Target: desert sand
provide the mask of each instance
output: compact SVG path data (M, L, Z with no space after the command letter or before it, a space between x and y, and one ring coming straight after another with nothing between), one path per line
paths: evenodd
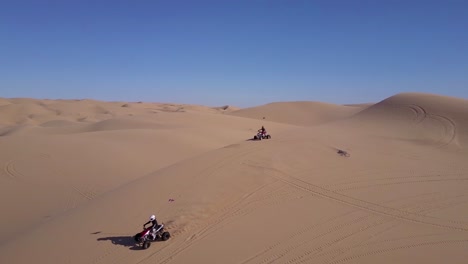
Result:
M232 106L209 107L189 104L138 102L107 102L92 100L44 100L25 98L0 98L0 263L90 263L94 264L135 263L366 263L467 263L468 252L468 100L426 93L400 93L375 103L340 105L318 102L279 102L243 109ZM171 234L170 240L154 242L144 250L132 239L153 213ZM273 138L256 141L250 140L263 124Z

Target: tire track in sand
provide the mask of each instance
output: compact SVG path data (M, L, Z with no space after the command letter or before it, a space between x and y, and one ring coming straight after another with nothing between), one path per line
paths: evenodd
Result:
M353 229L355 230L349 230L349 226L345 227L344 234L339 234L339 236L331 239L327 242L320 241L322 244L311 249L307 250L303 253L288 261L287 263L309 263L313 261L317 262L320 258L328 255L332 255L335 257L343 253L343 249L338 248L338 249L327 251L329 248L333 248L337 244L349 238L383 225L391 225L388 227L384 228L384 230L389 230L397 226L393 223L397 219L381 216L367 215L366 219L362 219L368 221L359 221L363 222L364 226L358 226ZM440 201L436 196L432 196L427 199L423 204L432 206L436 202ZM421 203L415 204L410 202L400 208L408 209L416 206L421 206ZM352 222L350 226L355 225ZM374 222L368 222L373 220L374 218ZM400 221L397 225L402 223Z
M331 241L325 242L319 241L319 245L303 253L288 261L287 263L301 263L309 261L311 257L309 255L313 256L317 253L323 252L324 250L345 239L381 225L396 220L378 215L369 214L357 218L353 217L343 223L337 223L332 227L311 238L310 236L303 238L303 242L296 239L319 226L325 226L330 223L336 222L338 218L338 222L345 217L360 212L360 210L354 210L343 214L339 215L329 219L317 225L309 226L294 233L290 236L273 245L268 247L264 250L253 256L243 261L242 264L247 263L263 255L272 250L276 250L276 253L265 258L261 262L257 261L254 263L271 263L282 258L293 251L312 243L313 243L320 238L324 238L337 233L340 235ZM385 202L386 204L390 203L394 203L401 200L406 201L410 199L414 199L427 196L429 194L422 194L409 197L403 197ZM433 204L434 201L442 201L431 193L427 199L426 204ZM278 252L276 248L282 245L287 245L290 243L292 244ZM407 203L406 207L413 207L414 201L412 201ZM373 222L370 223L367 221L378 218ZM359 225L350 229L351 226L355 226L357 224ZM341 229L344 234L339 233ZM292 242L293 238L296 243Z
M153 261L157 263L167 263L171 261L191 247L197 242L201 240L214 231L225 226L227 221L236 214L244 215L246 212L240 212L240 208L245 200L247 199L268 186L268 183L256 189L244 196L227 204L224 204L222 208L212 214L200 224L192 226L178 233L177 240L172 240L171 245L167 245L165 246L157 252L151 254L138 262L136 263L142 263L148 261Z
M74 191L85 199L89 201L94 199L97 195L97 192L95 191L91 188L81 188L77 186L73 185L71 187Z
M447 117L440 115L430 114L429 117L440 122L444 128L444 135L435 143L437 147L441 148L447 146L452 143L455 139L457 134L457 126L455 122L451 119Z
M438 139L435 143L436 146L440 148L447 146L452 143L455 139L457 134L457 125L453 120L448 117L441 115L430 113L424 108L422 106L414 104L408 105L403 105L403 107L407 107L415 114L415 118L413 120L416 124L420 124L424 121L430 118L439 122L443 126L444 130L442 137Z
M214 175L228 165L235 162L238 159L247 155L258 149L258 146L250 146L242 151L229 150L234 153L227 156L223 158L219 161L214 162L214 164L203 169L191 178L191 181L187 181L186 186L192 186L198 181L200 177L209 177ZM182 234L190 230L190 228L182 227L176 224L177 223L172 223L167 230L176 229L176 232L172 233L171 237L177 235ZM196 228L197 226L195 222L193 227ZM182 197L178 200L183 199ZM219 209L222 210L223 208Z
M157 261L157 263L166 263L170 261L187 249L196 241L200 239L196 237L197 232L205 231L217 223L217 215L227 215L246 199L252 196L255 192L260 190L266 186L262 186L257 190L253 190L253 192L243 196L238 199L234 199L225 203L209 215L207 219L200 220L187 225L181 226L173 222L169 225L167 225L167 230L171 232L171 242L159 247L157 251L149 254L140 259L137 263L142 263L148 261ZM238 148L224 148L224 151L227 151L228 155L220 155L219 158L215 159L212 165L206 167L198 172L186 184L187 186L191 186L202 178L213 177L220 171L224 170L231 165L239 162L250 154L261 148L261 145L257 144L250 144L245 147L241 146Z
M277 206L292 199L298 199L297 194L294 189L278 181L273 181L275 182L268 183L249 193L228 206L224 206L222 210L219 210L211 215L208 219L204 221L202 226L195 229L197 231L193 234L177 244L175 249L167 254L164 254L157 259L153 258L150 259L159 263L166 263L171 261L178 255L190 248L198 241L203 239L237 219L253 212L261 206ZM236 160L231 161L230 163L220 167L224 169L229 169L227 165L239 163L249 166L249 162L242 162L249 158L249 154L254 160L256 155L251 154L260 149L260 147L249 148L248 153L241 153L236 156ZM289 190L278 192L278 187L274 187L280 183L279 189L283 189L287 187ZM149 260L149 257L139 262Z
M465 244L468 246L467 241L468 243L468 239L460 239L458 240L447 240L439 241L427 242L423 242L412 244L410 244L388 248L377 250L372 251L365 253L345 258L332 262L328 263L331 264L337 264L345 262L349 262L349 261L368 256L377 254L381 254L399 250L410 249L418 247L441 245Z
M275 244L271 249L269 248L264 253L263 251L255 256L257 258L261 255L263 255L268 252L281 245L287 246L281 250L278 250L273 254L266 257L258 263L264 264L265 263L271 263L278 260L284 258L288 254L320 239L340 231L344 228L348 228L353 225L357 225L363 222L370 217L367 215L361 216L355 218L355 217L343 222L342 216L338 217L334 217L328 222L322 222L321 225L333 224L333 222L338 222L331 227L320 233L312 237L306 236L306 232L309 232L321 226L319 225L310 226L310 228L303 229L296 233L292 236L287 237L288 244L284 240L279 243ZM296 243L290 242L288 241L296 238L297 242ZM297 259L301 258L308 255L307 253L302 256L298 256ZM296 260L296 257L295 259L294 259L284 263L290 263ZM352 211L351 215L359 212L357 211ZM323 249L323 245L318 247L322 250ZM301 238L302 236L302 240L298 240ZM288 243L292 243L289 246ZM243 263L247 263L249 260Z
M441 206L445 208L451 206L456 205L458 200L459 200L459 196L446 197L445 199L438 196L433 196L423 202L420 202L416 204L412 205L409 203L403 207L409 209L415 206L414 210L419 213L427 213L437 211ZM364 242L367 241L376 236L377 235L372 235L359 242L359 245L338 248L334 250L328 251L323 252L323 249L322 249L313 253L318 253L307 257L298 262L293 263L308 263L313 260L317 262L323 257L331 256L320 262L328 263L343 254L352 251L356 248L361 247L365 244ZM397 220L396 219L390 218L386 218L376 225L374 227L381 225L389 224L389 226L378 233L388 232L392 229L396 228L402 224L402 222L393 223ZM413 235L406 237L406 239L423 238L425 241L427 236L438 236L434 234L425 235ZM333 244L335 244L347 238L348 237L344 237L335 240ZM375 240L373 243L366 243L368 244L376 244ZM386 240L389 241L398 240L396 239ZM441 205L448 202L448 205Z
M468 225L459 225L447 223L440 219L426 216L401 210L370 202L326 189L317 185L301 180L281 171L272 168L272 174L278 179L283 181L288 184L297 188L328 199L372 212L404 220L436 227L464 231L468 231Z
M445 173L439 172L441 173L431 173L415 175L401 176L396 176L380 178L372 178L362 179L345 182L341 182L333 184L323 185L327 188L332 188L356 184L377 182L386 181L394 181L392 180L398 181L408 179L415 179L434 178L455 177L468 176L468 174L462 172L456 173ZM343 187L340 189L330 189L336 191L342 190L350 188L354 188L351 186L349 187ZM397 174L404 174L402 173L394 173ZM370 173L376 173L375 171ZM359 188L359 185L355 186Z
M16 167L16 161L12 159L12 160L7 161L4 166L3 171L8 178L15 180L19 180L25 176L17 170Z
M90 201L94 199L99 195L99 191L98 191L91 187L87 187L75 185L70 185L72 186L67 186L70 188L71 192L69 192L66 199L64 199L64 202L62 207L62 211L67 211L72 209L76 207L81 203Z
M435 179L413 180L401 181L385 183L380 183L364 185L356 186L345 188L335 189L334 191L340 192L341 191L345 191L361 189L376 187L380 187L393 185L408 184L428 183L431 182L447 182L468 181L468 178L446 178L442 179Z
M422 122L427 118L427 114L426 110L422 107L418 105L411 104L409 105L404 105L404 107L406 107L410 109L415 115L415 117L413 120L414 122L418 124Z
M201 240L239 218L243 217L251 213L256 211L257 208L271 205L276 206L284 202L290 201L292 199L297 199L297 197L287 197L285 200L284 195L276 195L276 188L270 188L277 182L273 182L262 186L239 200L235 203L218 214L213 215L209 221L205 222L206 224L195 233L186 239L185 239L184 244L178 246L177 251L171 253L169 257L157 262L160 263L166 263L170 261L176 256L190 248L197 242ZM264 196L272 196L273 192L273 197L269 199ZM265 194L261 194L262 190L267 192ZM294 192L290 192L290 194L294 194ZM251 202L248 198L252 198Z
M270 188L270 186L279 182L274 182L264 186L264 190L269 190L264 194L260 194L260 191L254 193L245 199L243 203L239 205L236 209L232 210L227 214L217 218L216 224L212 227L210 226L199 233L198 237L203 238L207 236L224 227L236 219L247 215L253 212L257 209L261 207L274 206L278 206L282 203L298 199L300 199L300 196L297 196L293 189L283 185L278 188ZM286 190L282 193L278 193L277 189L281 189L287 187L291 190ZM249 202L249 198L253 198L258 195L259 196Z
M433 144L440 148L444 147L450 144L455 140L457 133L457 125L453 120L448 117L441 115L430 113L423 107L419 105L415 104L393 104L388 106L399 109L404 108L409 109L414 115L412 121L416 124L421 124L428 119L432 119L438 121L442 126L444 130L443 135Z

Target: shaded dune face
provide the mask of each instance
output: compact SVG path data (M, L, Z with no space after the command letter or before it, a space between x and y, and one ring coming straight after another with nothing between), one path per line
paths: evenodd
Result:
M0 162L0 185L2 217L0 221L0 263L156 263L439 263L443 262L464 263L468 256L468 201L467 100L430 94L404 93L387 98L375 104L341 106L316 102L280 102L239 110L229 106L211 107L167 103L105 102L90 100L56 100L0 99ZM168 241L154 243L144 251L131 238L153 213L172 235ZM260 141L249 140L263 124L273 138ZM339 155L341 149L348 155Z

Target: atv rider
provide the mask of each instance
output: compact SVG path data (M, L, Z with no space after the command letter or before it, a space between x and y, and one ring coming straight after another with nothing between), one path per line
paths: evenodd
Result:
M260 129L257 131L263 135L267 134L266 133L266 128L265 130L264 126L262 126L261 129Z
M156 231L159 226L157 221L155 215L151 215L148 222L146 222L143 226L144 229L147 227L145 226L151 223L152 224L151 229L152 227L152 234L155 235Z

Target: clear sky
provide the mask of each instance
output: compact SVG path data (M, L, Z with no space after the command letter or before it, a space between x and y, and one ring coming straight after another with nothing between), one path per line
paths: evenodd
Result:
M305 100L341 103L377 102L399 92L426 92L468 98L468 0L425 1L409 0L390 0L258 1L217 1L83 0L28 0L0 0L0 97L26 97L56 99L79 99L88 98L111 101L142 101L188 103L216 106L228 104L242 107L253 106L276 101L290 101Z

